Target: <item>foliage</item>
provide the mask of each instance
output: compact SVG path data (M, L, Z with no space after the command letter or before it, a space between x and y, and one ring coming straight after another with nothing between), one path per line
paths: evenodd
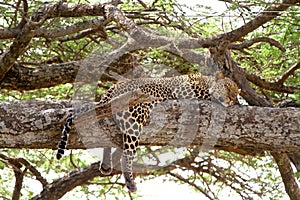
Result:
M164 175L166 180L189 184L196 192L208 194L208 197L219 198L227 191L235 197L261 199L278 199L282 198L284 191L280 176L273 161L270 156L260 157L243 156L233 153L212 151L195 156L190 153L185 157L192 159L189 169L172 164L177 167L169 171L167 169L140 177L141 181ZM149 7L145 8L139 3L128 0L118 6L131 20L149 30L165 36L203 38L230 31L256 17L257 13L270 5L264 1L229 1L226 11L218 13L208 6L198 5L183 5L173 0L166 1L162 0L150 1L146 3ZM245 41L260 37L268 37L277 41L284 47L285 51L266 43L260 42L242 50L232 50L232 56L244 68L260 76L268 81L275 82L296 63L299 62L300 48L300 8L295 6L274 20L269 22L246 36ZM85 30L75 34L54 38L47 38L41 37L32 39L29 46L18 60L21 65L32 67L54 63L61 63L82 60L88 56L96 49L103 51L122 45L126 38L113 22L106 29L107 36L101 35L101 31ZM37 168L40 173L50 182L62 177L71 171L90 164L94 161L85 151L75 151L70 155L64 157L59 163L55 160L53 150L22 150L2 149L0 153L12 158L20 157L25 159ZM165 75L170 71L162 71L161 65L180 73L185 74L198 71L200 67L161 49L148 49L143 51L131 52L136 57L148 76ZM67 194L63 199L91 199L95 198L108 199L113 198L117 199L134 198L123 189L125 188L119 175L103 178L96 178L88 183L83 184ZM69 83L49 88L21 92L2 89L0 95L0 101L28 100L33 99L40 100L71 99L73 91L73 85ZM22 17L22 9L18 0L6 0L0 3L0 16L0 29L16 28ZM0 197L10 199L14 186L14 174L11 166L1 159L0 164L1 182ZM78 18L59 18L46 21L44 27L53 30L98 18L90 16ZM25 177L21 200L33 197L41 191L42 187L32 174L27 172ZM300 91L293 94L288 94L277 91L269 91L255 86L258 92L275 102L279 102L286 99L300 100ZM285 81L286 85L299 86L300 80L300 71L298 70ZM43 2L30 1L28 13L32 13L43 6ZM12 44L12 39L1 39L0 47L1 53ZM68 1L68 4L86 3L89 1ZM215 174L210 173L208 166L214 166ZM83 35L86 31L91 31L91 34ZM105 87L100 88L100 93L104 91ZM15 5L20 5L18 12ZM246 181L245 185L240 184Z

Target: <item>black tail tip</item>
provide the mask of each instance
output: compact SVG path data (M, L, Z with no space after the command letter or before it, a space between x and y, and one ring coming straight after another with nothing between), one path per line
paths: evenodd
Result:
M134 182L126 182L126 185L129 191L133 193L137 191L137 188Z

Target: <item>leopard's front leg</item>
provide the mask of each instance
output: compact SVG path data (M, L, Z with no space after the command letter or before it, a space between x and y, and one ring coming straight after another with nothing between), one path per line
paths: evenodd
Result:
M133 164L134 155L129 155L127 151L125 150L124 149L121 162L122 166L122 172L125 179L125 183L127 187L130 192L135 192L137 189L136 185L134 181L132 166Z
M122 169L123 175L125 179L127 188L132 192L135 192L137 189L134 181L132 165L133 165L133 160L136 154L139 143L139 138L142 131L143 126L147 120L149 113L150 106L147 104L140 103L131 107L124 111L116 114L116 120L119 127L123 134L123 154L121 164L122 162Z

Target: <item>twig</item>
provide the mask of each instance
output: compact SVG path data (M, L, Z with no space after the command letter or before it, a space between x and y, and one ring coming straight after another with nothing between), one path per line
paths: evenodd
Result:
M191 182L187 179L186 179L178 174L177 174L170 172L168 174L181 181L188 184L189 185L193 187L197 190L199 191L203 194L209 199L214 200L215 198L216 197L211 197L207 192L198 186L194 183Z
M70 158L70 162L75 169L78 169L79 168L75 163L73 159L73 152L71 149Z

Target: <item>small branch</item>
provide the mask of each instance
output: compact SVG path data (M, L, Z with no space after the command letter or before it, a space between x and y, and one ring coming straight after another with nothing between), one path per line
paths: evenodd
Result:
M300 62L298 63L293 66L281 76L281 78L276 82L279 84L283 85L283 84L288 77L292 75L294 75L295 71L299 69L300 69Z
M21 172L21 169L19 169L23 166L21 164L14 159L6 156L7 155L1 154L0 153L0 157L3 161L4 162L11 166L12 167L14 171L18 171Z
M21 195L22 184L23 182L24 176L27 170L28 169L23 169L25 170L21 172L19 171L14 171L15 177L15 184L12 197L12 200L19 200Z
M146 3L145 3L141 0L136 0L146 9L148 9L148 7Z
M102 176L99 170L99 162L98 162L91 165L72 172L70 173L66 176L62 178L60 178L50 184L47 185L40 194L32 198L31 200L49 200L58 199L62 197L63 195L77 186L81 185L87 182L91 179L98 176ZM116 175L116 172L113 172L112 175Z
M271 153L278 166L280 172L285 188L285 189L291 200L300 200L300 189L296 180L294 174L293 170L290 164L290 161L286 153L279 153L273 152Z
M97 33L97 34L102 35L100 36L104 39L107 39L107 35L104 31L102 28L102 30L98 28L97 29L93 29L84 31L81 32L76 35L74 35L62 38L59 39L60 42L64 42L73 40L77 40L85 37L89 35Z
M104 27L108 23L106 19L101 18L99 19L85 20L66 27L62 27L54 29L50 29L44 28L43 27L36 31L34 37L56 38L60 37L77 33L84 30L90 29L94 29L100 27ZM20 28L14 28L10 29L6 29L0 30L0 39L8 39L16 37L20 31Z
M27 168L26 167L23 171L21 170L22 166L18 161L17 159L12 158L5 156L7 155L1 154L0 153L0 158L6 163L10 165L13 169L15 176L15 184L12 196L12 200L19 200L21 194L20 192L22 188L23 179L25 174L27 170Z

